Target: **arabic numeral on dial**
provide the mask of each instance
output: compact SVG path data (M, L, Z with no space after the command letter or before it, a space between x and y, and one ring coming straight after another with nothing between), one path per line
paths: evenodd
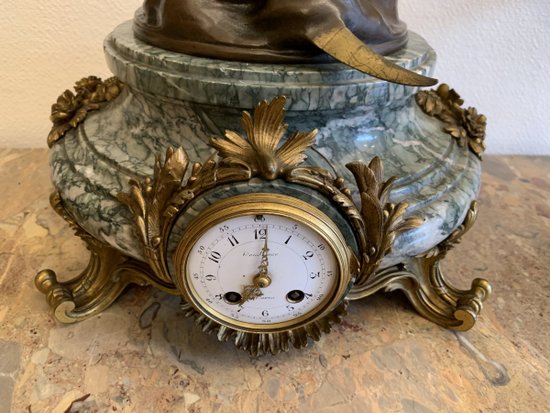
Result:
M324 251L326 248L324 244L320 244L319 246L318 244L318 249L322 251Z
M320 272L311 272L310 275L310 279L315 279L320 277Z
M321 301L323 299L324 295L325 294L319 294L316 299L318 300L316 301Z
M210 304L213 304L213 300L210 298L206 298L206 302Z
M262 215L256 215L254 219L254 222L265 222L265 217Z
M193 276L194 279L197 280L199 279L199 274L198 273L194 273Z
M303 256L304 260L306 260L306 261L311 258L315 256L314 255L313 251L307 251Z
M203 246L199 246L197 250L197 253L201 255L204 253L205 249L205 247Z
M263 317L269 317L269 311L267 310L263 310L265 311L261 311L263 312L261 313Z
M291 305L287 305L286 308L288 311L292 311L296 308L295 307Z
M305 298L308 299L312 298L313 296L313 294L307 293L305 293Z
M216 280L216 277L213 275L209 274L205 276L205 279L208 281L212 281Z
M221 300L223 299L223 295L222 294L219 294L215 295L215 297L217 300Z
M327 277L331 277L333 276L333 272L334 271L330 270L326 272L327 276Z
M227 231L231 229L230 228L228 225L224 225L220 227L219 226L219 230L222 234L223 233Z
M216 263L220 263L219 262L221 258L221 254L220 253L216 251L212 251L209 257L208 258L212 261Z

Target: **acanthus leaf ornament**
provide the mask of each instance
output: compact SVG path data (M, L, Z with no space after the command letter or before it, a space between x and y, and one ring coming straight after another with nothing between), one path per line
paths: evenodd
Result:
M74 89L74 93L68 89L60 95L57 100L52 106L50 119L53 125L47 139L47 143L50 148L70 130L75 128L86 119L89 112L99 110L102 103L109 102L115 99L120 93L124 85L118 78L112 77L104 81L97 77L93 76L89 76L76 82Z
M362 287L355 287L348 296L350 300L357 300L371 295L377 291L383 290L387 291L402 290L417 311L423 316L433 322L445 327L461 331L466 331L473 327L483 306L483 302L491 295L492 287L486 279L477 278L473 281L469 290L460 290L452 286L445 278L440 266L441 261L452 248L459 243L462 237L476 222L478 202L473 200L462 224L449 235L446 239L426 253L413 258L406 265L402 264L379 271Z
M225 138L213 138L210 145L215 148L222 159L222 163L226 165L244 165L255 175L259 175L265 179L272 180L285 174L303 162L306 158L305 152L314 142L317 134L317 130L306 132L296 132L281 145L279 145L288 127L284 122L285 111L284 107L286 100L283 96L279 96L269 103L265 101L259 103L256 108L253 117L245 110L242 116L242 125L247 137L240 136L236 131L226 131Z
M472 107L466 109L462 108L464 102L456 91L452 89L446 84L441 84L436 90L420 91L416 94L416 100L418 105L427 115L435 117L440 120L445 124L443 130L454 138L460 146L468 146L471 151L481 159L486 147L484 142L485 138L487 120L485 116L478 113L476 109Z
M358 234L365 238L362 242L361 273L356 282L357 287L364 285L379 266L384 256L391 252L393 242L399 233L416 228L422 224L423 220L415 217L404 218L408 204L403 202L396 205L389 202L389 197L395 178L391 178L387 181L383 181L383 166L381 160L377 157L372 160L368 166L361 162L353 162L345 166L354 174L361 199L361 213L364 230Z

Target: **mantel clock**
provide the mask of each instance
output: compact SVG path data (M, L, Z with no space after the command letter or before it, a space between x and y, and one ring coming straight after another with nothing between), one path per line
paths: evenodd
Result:
M366 0L347 2L332 0L257 2L212 0L199 3L184 0L146 1L133 21L120 25L105 41L106 58L116 76L104 81L92 75L77 82L73 91L66 90L52 107L52 129L48 137L54 187L50 203L86 243L91 253L90 263L76 279L61 283L53 270L41 270L34 280L60 322L72 323L96 315L112 304L129 284L149 285L182 298L182 311L195 319L204 332L211 332L254 355L304 347L311 340L318 340L345 316L349 303L381 291L402 290L421 315L445 327L463 330L472 328L491 288L486 280L476 279L468 290L459 290L446 283L439 263L475 221L486 120L475 108L463 108L462 98L445 83L433 90L419 90L436 82L431 76L436 56L427 43L398 20L396 1ZM225 22L214 32L204 25L210 20Z

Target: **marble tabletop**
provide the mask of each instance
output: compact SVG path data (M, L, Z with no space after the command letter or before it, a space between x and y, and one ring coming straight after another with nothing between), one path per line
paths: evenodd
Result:
M495 289L474 329L461 334L440 328L418 316L400 293L382 294L352 304L346 321L317 343L304 350L253 359L229 343L219 343L214 336L204 336L193 323L178 311L179 300L149 288L132 288L102 315L74 325L61 325L54 321L42 294L35 289L32 278L39 269L52 268L65 280L78 273L87 264L88 254L81 242L49 207L50 181L46 150L0 149L0 361L0 413L75 412L320 412L547 412L550 398L550 322L548 317L550 289L550 158L486 157L478 222L443 264L448 278L456 285L465 288L474 277L488 277Z

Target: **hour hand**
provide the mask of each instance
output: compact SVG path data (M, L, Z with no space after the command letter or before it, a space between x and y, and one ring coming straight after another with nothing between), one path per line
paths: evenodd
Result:
M263 296L262 288L265 288L271 284L271 280L266 271L264 274L260 269L260 273L255 276L253 280L253 284L242 286L242 298L239 304L249 301L253 300L259 297Z
M259 267L259 273L255 276L253 280L253 284L244 286L242 290L242 294L241 304L248 301L253 300L259 297L264 295L261 289L269 286L272 282L270 277L268 273L268 237L267 228L266 226L265 239L264 245L261 254L261 259Z
M241 300L238 304L242 304L248 301L250 301L262 296L263 296L263 293L260 288L255 284L251 284L253 285L249 285L243 286L242 292L242 296Z

